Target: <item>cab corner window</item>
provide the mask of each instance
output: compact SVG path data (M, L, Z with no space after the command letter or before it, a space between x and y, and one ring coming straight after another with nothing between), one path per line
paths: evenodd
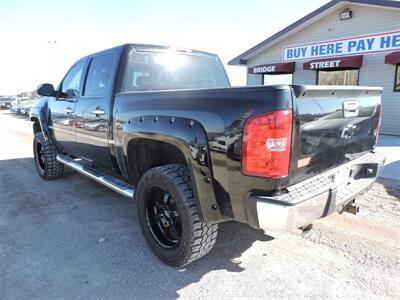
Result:
M320 85L348 85L357 86L358 84L359 73L359 69L347 69L343 70L335 70L323 71L321 70L317 71L317 84Z
M72 90L79 91L80 89L80 85L84 64L83 62L82 62L76 64L72 67L64 78L61 85L61 91L66 94L67 90Z
M90 64L83 94L85 96L104 96L111 82L111 75L112 69L114 62L114 56L111 52L110 53L95 57L91 60Z
M395 77L394 92L400 92L400 64L397 64L396 67L395 73Z

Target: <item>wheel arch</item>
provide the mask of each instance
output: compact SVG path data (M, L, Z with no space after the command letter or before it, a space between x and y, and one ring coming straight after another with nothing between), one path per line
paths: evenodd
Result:
M36 117L31 117L30 119L33 123L33 133L36 134L37 132L41 132L42 130L39 119Z
M30 120L34 122L33 124L33 128L34 134L40 131L43 133L45 140L51 143L52 144L54 144L50 134L48 123L49 116L49 112L47 100L47 97L42 97L33 109L32 114Z
M214 189L211 162L206 134L204 129L199 122L183 118L155 116L145 116L130 119L125 124L123 130L123 147L125 163L129 178L132 184L136 186L142 175L150 168L163 165L178 163L186 165L190 171L191 183L193 190L196 203L200 211L203 220L207 222L216 222L225 220L218 206Z

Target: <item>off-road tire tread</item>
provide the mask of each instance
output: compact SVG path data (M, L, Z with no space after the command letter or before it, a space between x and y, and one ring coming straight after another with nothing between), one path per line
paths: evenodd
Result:
M182 260L178 265L180 266L184 266L193 262L199 259L210 252L216 242L218 231L218 224L212 224L203 222L201 219L198 207L195 201L193 191L191 187L190 174L188 169L186 166L179 164L171 164L168 165L156 167L147 171L142 177L141 181L153 176L157 173L162 173L170 178L180 191L183 199L184 204L188 212L191 226L191 249L189 255Z
M46 141L44 137L42 132L37 132L35 135L35 139L39 140L42 145L44 151L45 159L45 171L43 174L39 174L43 179L48 180L56 179L62 176L64 170L64 166L62 163L58 162L56 157L57 157L58 152L56 148ZM34 151L36 151L35 148Z

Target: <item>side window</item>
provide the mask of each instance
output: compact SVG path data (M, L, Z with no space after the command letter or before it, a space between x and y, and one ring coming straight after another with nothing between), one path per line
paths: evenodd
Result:
M88 96L100 96L104 95L111 82L111 76L112 68L114 64L114 55L111 53L99 56L92 59L90 65L83 94L83 95Z
M67 74L64 79L61 86L61 91L65 93L68 89L72 89L78 91L79 91L82 74L84 65L83 61L73 66Z

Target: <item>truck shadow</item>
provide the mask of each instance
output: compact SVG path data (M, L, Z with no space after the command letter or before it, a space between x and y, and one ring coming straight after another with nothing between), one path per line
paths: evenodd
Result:
M235 222L220 223L217 242L214 248L208 255L186 267L178 269L164 266L162 263L158 263L160 269L163 270L171 276L178 279L165 283L161 281L157 282L166 298L178 298L181 290L190 285L201 281L204 276L214 271L222 271L239 273L246 270L241 264L241 255L251 247L255 241L272 241L273 237L265 235L263 231L253 229L246 225ZM224 284L223 282L215 282L214 284L219 285Z
M378 178L377 182L383 185L387 193L392 196L395 197L400 201L400 188L399 181L397 180L386 178ZM399 161L396 163L400 163Z
M201 281L203 277L213 271L240 272L246 270L241 264L241 256L257 241L270 241L274 238L243 224L231 222L221 224L216 245L208 255L185 268L173 268L164 264L155 257L145 243L136 215L136 207L135 203L76 173L69 171L60 179L46 182L37 176L32 158L0 160L0 228L2 233L0 240L5 246L3 253L7 258L3 270L7 270L5 278L0 276L0 286L5 286L7 277L7 295L11 297L27 296L21 292L30 289L32 297L133 298L179 298L179 291L192 284Z

